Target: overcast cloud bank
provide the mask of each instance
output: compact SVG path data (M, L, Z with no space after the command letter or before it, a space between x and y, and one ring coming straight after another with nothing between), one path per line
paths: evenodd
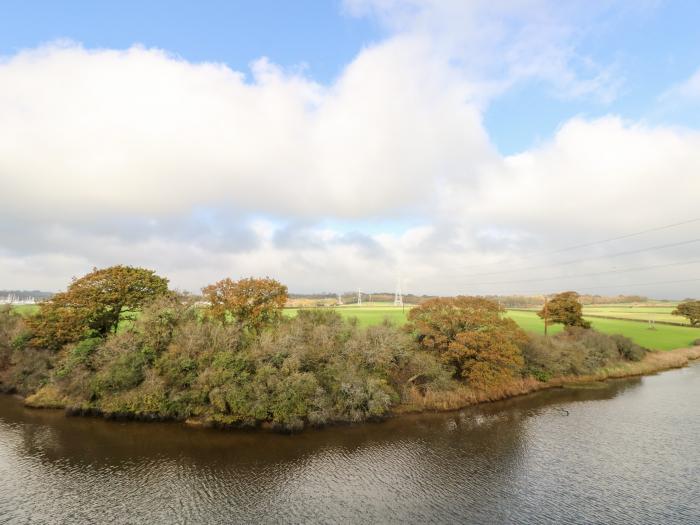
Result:
M194 290L224 276L271 275L289 284L292 291L391 290L399 274L410 291L420 293L508 293L578 287L602 293L645 292L671 296L694 295L700 285L619 286L694 276L665 270L616 278L565 279L545 284L483 284L479 282L601 271L616 267L652 265L691 260L698 246L662 249L621 260L599 260L561 269L516 272L486 279L483 268L518 268L567 260L563 255L543 258L539 253L696 217L700 192L700 135L697 131L625 121L613 114L602 118L573 117L539 146L512 156L499 155L482 122L491 102L524 78L537 78L564 97L595 97L604 102L613 100L624 80L615 74L615 64L597 64L577 52L573 19L590 23L598 16L610 16L608 4L585 16L573 8L546 10L547 2L516 2L507 12L486 3L434 2L354 1L345 6L353 16L377 16L387 27L387 38L362 50L331 85L321 85L300 71L285 71L264 57L253 61L248 72L234 71L223 64L191 63L159 49L94 50L71 42L55 43L17 53L0 61L0 180L3 202L0 230L0 287L58 289L93 266L125 263L155 268L179 287ZM567 257L588 257L699 237L693 224L610 245L602 244ZM686 93L698 82L692 79L675 89Z

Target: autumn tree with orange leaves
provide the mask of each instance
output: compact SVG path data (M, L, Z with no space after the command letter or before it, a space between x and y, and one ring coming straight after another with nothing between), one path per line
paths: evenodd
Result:
M237 322L245 329L257 335L265 326L269 326L279 321L282 316L282 309L287 301L288 295L287 287L272 278L246 278L234 281L228 277L202 289L203 295L210 305L207 311L207 316L223 323Z
M133 321L138 310L155 298L169 293L167 279L157 275L151 270L128 266L118 265L102 269L97 269L78 279L74 279L65 292L55 294L51 299L40 304L40 311L27 322L33 335L33 341L37 346L50 349L60 349L65 343L75 342L88 337L105 337L111 333L115 333L121 321L129 320Z
M421 348L437 353L443 362L454 367L456 376L465 380L475 388L483 388L495 385L511 379L519 374L524 365L521 347L527 340L527 336L514 321L503 316L504 309L493 301L478 297L459 296L452 298L439 298L429 300L409 312L407 330L412 333Z

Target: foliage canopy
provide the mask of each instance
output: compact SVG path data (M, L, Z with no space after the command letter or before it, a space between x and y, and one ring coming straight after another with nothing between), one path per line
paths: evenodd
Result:
M674 315L686 317L689 321L692 326L700 326L700 301L686 301L679 304L676 308L672 313Z
M526 335L513 320L503 317L504 309L493 301L479 297L458 296L453 298L441 298L429 300L409 312L407 330L412 333L420 346L424 349L436 352L443 362L454 367L457 376L466 379L474 387L480 388L502 382L518 374L523 365L523 360L520 348L527 340Z
M64 407L74 412L151 419L194 419L207 425L264 426L288 431L331 422L356 422L382 417L392 410L457 407L477 399L499 399L524 387L535 378L545 382L555 376L589 374L608 366L642 359L647 352L627 339L571 326L553 338L528 337L496 302L478 296L431 299L410 311L405 330L388 323L364 328L328 308L302 310L292 319L280 315L288 293L286 287L271 279L223 280L204 289L210 304L204 316L193 299L168 292L167 281L148 270L119 266L91 272L43 305L37 316L28 319L7 308L0 308L0 390L24 394L31 406ZM129 330L116 330L124 317L135 319Z
M168 280L147 269L119 265L101 269L95 269L83 277L73 280L65 292L57 293L49 300L41 303L39 312L29 322L35 343L39 346L57 349L67 343L77 341L83 338L93 336L105 337L109 334L117 331L120 321L133 319L136 311L155 298L168 294Z
M272 278L246 278L236 281L226 278L202 289L203 295L210 305L207 311L208 316L223 323L236 322L246 329L255 334L259 333L264 327L277 323L281 319L282 311L288 297L287 287Z
M543 319L547 325L558 324L563 324L564 326L579 327L587 329L592 325L583 318L582 306L579 300L579 294L572 291L568 291L557 294L549 301L545 305L542 310L538 311L538 316Z

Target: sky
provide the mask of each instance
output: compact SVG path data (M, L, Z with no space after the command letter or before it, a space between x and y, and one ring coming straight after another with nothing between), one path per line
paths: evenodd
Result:
M419 0L122 2L0 0L0 289L59 290L94 267L126 264L151 268L170 279L173 287L193 291L224 277L271 276L287 284L292 292L393 291L399 281L404 291L422 294L539 294L571 289L608 295L631 293L674 299L700 296L700 31L700 3L692 1Z

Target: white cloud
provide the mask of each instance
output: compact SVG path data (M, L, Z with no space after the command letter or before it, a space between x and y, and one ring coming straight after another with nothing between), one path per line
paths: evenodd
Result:
M507 11L494 2L349 2L355 13L373 12L392 28L387 40L361 51L334 82L326 86L261 59L252 63L250 76L219 64L195 64L154 49L88 50L76 44L49 45L0 60L0 288L58 288L93 266L123 263L149 266L172 278L173 285L193 290L224 276L271 275L288 283L293 291L388 290L401 272L409 291L424 293L531 292L541 284L478 284L693 259L698 246L552 269L485 276L478 274L612 252L606 244L569 255L543 258L533 254L695 217L700 189L700 135L695 131L646 126L611 116L594 120L577 118L564 123L552 139L515 157L500 157L493 148L481 120L485 105L495 94L523 78L542 78L566 96L613 97L618 80L612 68L591 63L576 52L576 32L561 9L547 12L537 0L511 3ZM645 292L677 296L698 295L697 287L604 288L608 285L670 279L667 270L580 283L601 286L600 292ZM694 237L697 224L615 244L620 249L632 249ZM579 281L563 279L546 286L579 287ZM604 2L593 17L609 8Z
M694 74L684 81L673 86L663 93L660 97L660 101L667 106L672 106L681 104L694 103L700 102L700 68Z
M393 42L363 51L332 86L323 87L306 78L287 74L264 59L252 63L252 81L220 64L192 64L158 51L135 47L125 51L86 50L79 46L49 47L23 52L0 64L0 175L4 183L6 207L15 214L60 214L80 221L107 213L168 214L185 212L196 206L225 206L240 210L277 214L359 216L400 208L399 202L431 197L430 175L437 169L446 177L469 176L461 170L467 160L491 154L478 112L468 103L468 87L455 80L446 65L433 60L420 42Z
M623 84L623 78L614 63L602 63L580 51L582 40L595 38L595 29L603 19L618 16L629 16L634 12L645 12L650 2L610 1L592 2L584 1L554 2L550 0L518 0L506 2L495 2L490 0L345 0L344 4L348 13L357 16L370 16L380 21L392 35L425 35L439 52L461 66L475 84L482 103L486 103L492 98L518 83L531 80L542 80L550 86L550 94L561 99L591 98L605 104L612 102Z
M581 219L574 225L564 220L563 227L579 236L605 231L615 234L642 229L643 224L658 225L698 215L697 200L700 188L700 133L660 127L649 127L633 123L625 123L617 116L593 120L571 119L559 130L552 141L520 155L504 158L504 178L485 181L475 213L489 216L493 222L544 229L552 218L566 217L576 211L580 212Z

